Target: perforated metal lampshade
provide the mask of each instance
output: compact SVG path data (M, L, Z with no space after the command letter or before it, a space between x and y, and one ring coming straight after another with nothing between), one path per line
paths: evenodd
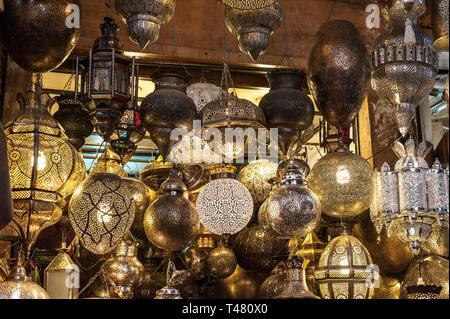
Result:
M234 8L247 10L258 9L263 8L269 6L278 1L279 0L218 0L222 3L227 6Z

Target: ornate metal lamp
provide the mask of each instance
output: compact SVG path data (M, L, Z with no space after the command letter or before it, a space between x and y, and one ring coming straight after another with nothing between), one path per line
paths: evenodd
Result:
M377 206L371 217L378 223L384 223L390 236L391 227L396 228L399 239L408 243L415 256L419 253L422 243L430 237L435 222L439 221L441 229L448 226L449 202L449 172L442 167L437 159L430 169L422 157L426 149L426 145L423 141L417 148L414 140L410 139L402 146L397 148L402 156L396 164L393 172L387 163L383 164L381 172L377 173L376 185L377 189Z
M121 16L124 22L128 27L128 35L133 42L139 45L143 51L147 45L153 43L158 39L161 26L166 23L170 22L174 14L176 4L175 0L122 0L117 0L115 3L115 8Z
M64 198L72 193L77 186L86 177L86 169L81 154L68 141L67 137L58 122L51 116L41 98L46 97L42 93L29 91L26 100L22 95L19 101L23 109L15 119L5 126L5 133L7 140L7 151L14 209L14 219L10 225L17 231L28 250L31 248L42 230L57 223L61 217L63 208L65 204Z
M420 100L430 92L434 85L435 77L439 69L439 57L433 46L433 39L417 25L417 20L425 11L425 1L421 0L406 1L398 0L390 0L386 8L389 25L375 41L372 51L372 76L371 85L380 98L384 99L393 107L396 117L399 130L403 137L409 132L411 122L415 115L415 109Z
M258 57L266 52L269 46L270 36L280 27L282 20L282 8L276 0L272 5L260 9L244 10L230 7L226 7L225 20L228 30L238 38L240 50L244 53L248 53L255 62Z
M440 52L448 52L449 50L449 0L431 0L431 9L432 29L434 41L433 44L436 50Z
M87 99L84 101L90 112L91 120L99 135L106 139L110 136L113 130L119 122L121 117L121 112L125 109L130 98L130 94L129 90L131 70L130 69L131 60L123 55L123 48L121 43L117 36L118 27L111 18L105 17L104 22L101 26L102 36L95 40L93 48L90 52L89 60L83 64L88 64L89 68L88 77L86 81L87 87Z

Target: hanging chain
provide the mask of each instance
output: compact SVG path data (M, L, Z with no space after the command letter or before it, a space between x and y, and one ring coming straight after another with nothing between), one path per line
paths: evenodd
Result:
M296 68L294 64L288 54L288 36L287 31L286 6L286 0L284 0L283 3L283 29L284 39L284 50L282 58L276 66L276 68L280 67L282 64L285 59L287 63L289 68L296 69Z

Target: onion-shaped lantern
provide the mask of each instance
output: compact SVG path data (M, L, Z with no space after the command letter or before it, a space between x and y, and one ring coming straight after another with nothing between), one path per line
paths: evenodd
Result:
M175 251L180 250L188 246L195 238L200 226L199 216L195 207L189 200L189 195L186 186L178 176L178 169L173 168L171 174L161 187L162 195L151 204L144 215L144 227L147 237L154 246L167 251Z
M418 18L426 11L425 2L421 0L407 1L394 0L389 2L387 9L389 17L389 25L375 41L372 50L372 78L371 83L372 87L379 97L384 99L393 107L400 133L404 137L409 131L411 122L415 115L415 110L420 100L428 94L433 88L436 75L439 69L439 57L433 46L433 40L417 23Z
M288 150L296 141L300 139L302 131L306 130L313 123L314 115L314 105L310 98L302 91L302 85L306 76L305 72L291 69L281 69L270 72L267 77L270 87L270 92L263 97L259 104L265 115L267 120L267 128L278 128L278 143L280 150L283 155L288 155Z
M310 52L308 63L307 78L309 87L317 107L324 115L327 121L338 128L345 128L353 121L361 108L368 89L370 77L370 58L364 42L355 26L351 22L344 20L332 20L321 26L316 36L316 40Z
M285 171L283 173L280 187L272 193L267 202L265 217L265 222L275 235L279 238L288 239L306 236L310 232L315 229L320 221L321 211L321 204L315 193L304 186L304 170L296 165L294 160L290 160Z
M95 40L93 48L90 53L89 59L83 63L88 64L89 70L86 81L87 87L87 96L84 101L89 110L92 122L98 134L106 140L111 134L113 130L120 121L122 115L121 113L126 107L130 99L130 94L129 90L131 74L131 60L123 55L123 46L117 36L118 27L111 18L105 17L104 22L101 26L102 35Z
M368 251L358 239L345 233L335 238L326 246L320 258L318 267L316 270L315 275L321 296L325 299L372 299L374 292L374 285L370 285L372 277L374 279L373 269L367 266L372 265L372 260Z
M32 1L12 0L4 1L4 11L0 16L0 38L12 59L22 68L30 72L43 73L55 69L59 66L67 59L77 43L81 32L79 27L73 17L77 7L80 12L81 0L36 0ZM69 27L73 21L73 26Z
M221 2L225 5L229 7L245 10L260 9L269 6L278 1L279 0L218 0Z
M11 187L14 209L14 219L10 225L20 234L22 240L26 243L27 249L31 248L42 230L57 223L62 215L62 210L65 205L64 198L72 193L77 186L86 177L86 168L81 154L69 143L68 139L59 123L52 117L43 103L38 103L39 99L46 96L29 90L26 100L23 96L19 100L22 110L15 119L5 126L5 133L7 140L7 151L10 170Z
M136 205L127 183L118 175L107 173L95 173L89 175L78 187L73 194L69 203L69 217L71 225L80 241L83 246L92 253L102 255L112 251L129 231L133 223L135 215Z
M213 277L221 279L227 278L233 274L235 270L237 265L237 261L236 256L234 252L231 248L227 247L222 243L219 243L217 247L210 252L207 261L209 272Z
M308 180L309 186L318 197L322 205L322 210L323 214L333 217L340 218L348 218L355 217L359 215L369 208L373 197L373 172L368 162L360 156L351 152L342 145L335 152L329 153L318 161L312 169Z
M61 95L55 99L59 107L58 111L53 116L61 125L64 129L65 133L68 137L71 144L78 150L84 145L86 138L92 134L94 128L90 120L89 113L78 99L74 99L71 95Z
M263 8L250 10L244 10L228 7L226 7L225 22L230 32L234 34L238 38L240 50L244 53L248 53L255 62L258 57L266 52L269 46L270 36L280 27L282 20L282 8L278 2L275 2L271 5Z
M115 8L121 16L124 22L128 27L128 35L133 42L139 45L143 51L147 45L156 42L159 36L160 29L163 24L170 22L174 14L176 4L175 0L122 0L117 0L115 3Z
M210 231L218 235L234 234L240 231L249 223L253 213L253 200L247 188L235 179L235 168L229 166L224 168L215 168L211 176L211 180L199 193L196 203L201 223Z
M149 132L152 140L157 146L164 160L166 159L172 148L181 138L178 134L178 140L171 136L173 130L178 129L187 133L192 130L193 122L197 115L196 106L194 102L186 94L186 88L188 85L188 79L184 76L170 70L163 70L153 75L153 79L155 83L155 91L146 97L142 102L139 113L143 127Z
M99 157L97 165L90 170L90 175L97 173L105 173L114 174L119 176L123 178L128 177L128 173L125 170L121 165L121 160L119 156L115 153L108 147L104 153Z
M141 283L144 273L144 267L141 262L137 258L137 247L134 243L124 240L122 240L116 248L113 256L106 261L102 266L103 273L109 288L110 296L125 299L130 299L134 296L134 291Z

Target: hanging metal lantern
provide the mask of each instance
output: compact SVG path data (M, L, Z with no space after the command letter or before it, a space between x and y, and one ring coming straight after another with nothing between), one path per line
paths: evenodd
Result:
M26 271L20 262L11 269L10 273L5 281L0 282L0 299L50 299L50 298L46 291L42 287L35 283L26 275Z
M42 101L45 95L29 91L25 99L22 95L19 100L22 110L12 121L5 126L5 133L7 140L7 151L10 170L11 188L14 207L14 218L10 225L15 229L26 244L28 250L33 246L40 232L44 229L57 223L61 217L65 203L64 198L71 194L86 176L86 168L81 154L69 143L68 139L60 125L50 114Z
M270 36L280 27L282 20L282 8L278 2L275 2L271 5L263 8L250 10L244 10L228 7L226 7L225 18L225 22L228 30L238 38L240 50L244 53L248 53L255 62L258 57L266 52L269 46Z
M449 299L449 263L448 259L431 255L418 259L408 270L401 285L401 299Z
M323 113L327 121L339 128L347 127L354 119L361 108L366 95L370 79L370 59L365 45L358 31L351 22L344 20L333 20L322 25L317 34L315 42L309 56L307 75L308 85L318 109Z
M318 198L314 192L304 186L304 170L295 165L295 160L290 160L286 170L282 175L281 186L271 194L267 202L265 218L268 225L273 232L278 238L287 239L303 237L315 229L320 221L321 211L321 204Z
M10 174L9 170L7 150L7 142L5 134L2 124L0 120L0 180L4 181L0 185L0 200L3 204L3 208L0 212L0 230L8 224L13 218L13 204L11 194Z
M89 175L78 187L73 194L69 203L69 214L70 222L80 242L86 249L95 254L103 255L113 250L128 232L132 226L135 215L135 209L136 205L129 188L127 184L122 178L117 175L106 173L95 173Z
M68 22L72 20L73 11L72 7L76 6L81 10L81 0L36 0L32 1L14 0L7 0L5 4L4 12L0 14L0 38L12 59L22 68L30 72L43 73L55 69L59 66L67 59L77 43L81 33L79 27L68 27Z
M166 23L170 22L174 14L176 4L175 0L122 0L117 0L115 3L115 8L122 18L124 23L128 25L128 34L131 40L132 41L140 46L141 50L144 50L147 45L156 42L158 39L161 26Z
M324 215L340 218L351 218L359 215L369 208L372 201L373 193L373 174L372 169L367 161L360 156L351 152L342 145L334 152L330 153L318 160L312 169L308 180L310 189L318 196L322 205L322 211Z
M130 299L133 297L135 288L141 284L144 272L144 267L141 262L137 258L137 245L129 241L122 240L117 247L114 253L114 256L109 259L103 264L102 269L107 283L109 287L110 295L116 297L123 299Z
M449 52L449 0L431 0L431 15L432 29L434 41L433 44L435 49L440 52Z
M210 252L207 261L209 272L214 278L224 279L232 275L236 269L237 263L236 255L234 254L233 250L227 247L223 243L219 243L217 247Z
M140 117L143 127L148 131L153 142L157 145L164 160L166 159L172 148L178 141L170 138L173 129L184 129L191 132L193 125L193 121L197 116L196 105L186 94L186 88L188 84L188 78L171 70L162 70L152 76L155 83L155 91L146 97L141 104L140 112Z
M300 256L291 256L287 262L287 267L285 283L284 288L280 294L274 297L274 299L321 299L312 293L308 288L306 281L305 267L304 262L304 258Z
M229 166L224 168L214 168L211 176L211 180L199 193L196 204L201 223L210 231L216 234L222 235L227 234L235 234L244 228L250 221L253 214L253 200L247 188L235 179L234 167Z
M433 88L436 75L439 69L439 57L433 46L433 39L417 25L417 19L426 11L425 2L421 0L407 1L390 1L388 6L389 24L382 34L375 40L372 51L372 78L371 83L372 87L379 97L385 99L393 108L395 113L399 131L403 137L409 132L411 122L415 115L415 110L420 100L428 94Z
M77 296L80 283L79 267L77 267L68 254L64 251L65 247L63 245L63 248L47 267L44 272L44 287L51 299L73 299Z
M161 187L162 195L151 204L144 215L144 227L147 237L154 246L167 251L175 251L180 250L188 246L195 238L200 226L199 216L195 207L188 199L188 193L186 185L182 182L178 175L178 170L173 168L171 174Z
M210 83L202 82L194 83L187 87L187 95L193 100L197 107L197 111L200 112L203 107L209 103L218 99L219 99L220 95L224 93L215 85Z
M283 155L288 155L288 150L301 136L302 131L306 130L312 123L314 118L314 105L310 98L302 91L302 87L306 74L305 72L292 69L275 70L267 74L267 78L271 89L260 101L259 106L265 114L268 128L278 128L278 145Z
M262 8L269 6L278 1L279 0L218 0L221 2L225 5L229 7L245 10L261 9Z
M443 169L437 158L431 169L423 159L417 160L427 147L423 141L417 148L414 140L410 139L405 142L403 157L397 161L395 170L391 171L387 163L383 164L381 172L377 174L377 205L372 215L386 225L389 237L392 227L396 230L400 240L408 243L411 250L417 256L422 244L427 241L434 229L441 235L445 235L441 232L444 227L448 228L449 201L449 175L448 170ZM436 230L435 223L439 225ZM405 162L407 155L409 159Z
M93 48L90 52L89 60L83 64L88 64L89 70L86 81L87 87L87 97L84 102L89 110L92 122L95 127L98 134L106 140L111 134L113 130L119 122L122 115L121 113L126 107L130 99L129 87L130 87L131 70L130 66L131 60L123 55L123 49L122 44L117 36L118 27L111 18L105 17L104 22L101 26L102 35L95 40Z
M85 138L91 135L94 128L90 120L89 113L84 107L82 103L78 100L75 100L72 95L61 95L55 99L60 108L53 116L61 125L64 129L65 133L68 137L71 144L78 150L85 144Z
M368 266L372 264L370 254L358 239L344 232L342 235L335 238L326 246L320 258L318 267L316 270L315 275L319 288L321 296L325 299L372 299L374 292L374 287L367 284L373 276L372 270Z
M257 225L243 230L239 233L234 243L233 249L235 253L238 263L241 267L247 271L250 271L262 273L268 273L274 268L277 262L274 258L278 256L283 250L285 246L285 242L272 236L272 234L261 226Z

